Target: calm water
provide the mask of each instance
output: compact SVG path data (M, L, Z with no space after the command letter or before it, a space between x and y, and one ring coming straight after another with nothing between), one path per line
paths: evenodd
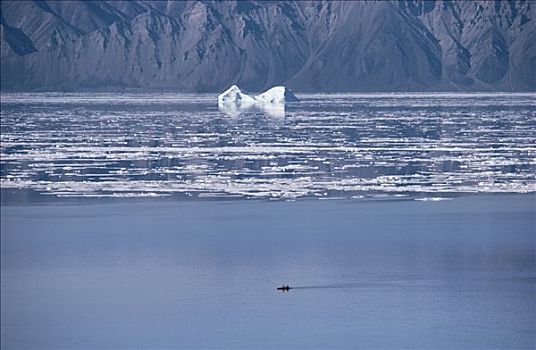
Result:
M120 200L108 203L61 203L2 207L2 236L1 313L2 348L260 348L481 348L534 348L536 338L535 195L475 195L440 202L367 200L229 201ZM300 288L282 294L274 289L284 282Z
M300 95L302 102L286 109L231 111L218 111L215 95L137 94L3 94L1 101L1 185L10 192L22 190L56 196L156 196L276 198L352 196L383 194L495 192L524 193L536 190L536 94L334 95Z
M318 348L534 348L536 344L536 94L299 95L303 102L281 109L218 110L214 95L1 93L1 349L50 348ZM284 282L296 288L284 293L274 290Z

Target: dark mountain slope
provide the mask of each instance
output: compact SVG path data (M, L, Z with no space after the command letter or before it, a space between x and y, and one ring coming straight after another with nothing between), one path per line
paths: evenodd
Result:
M298 91L536 91L536 46L535 3L527 1L438 1L338 2L197 1L185 2L159 1L1 1L1 82L3 90L58 90L135 88L186 91L219 91L235 83L247 90L256 91L278 84L286 84Z

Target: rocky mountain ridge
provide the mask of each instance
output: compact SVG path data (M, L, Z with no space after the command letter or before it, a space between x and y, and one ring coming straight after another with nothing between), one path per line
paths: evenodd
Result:
M292 2L258 1L1 1L1 90L42 90L127 89L219 92L235 83L249 91L260 91L276 85L285 85L297 91L536 91L536 3L527 1L440 1L403 0L399 1L306 1Z

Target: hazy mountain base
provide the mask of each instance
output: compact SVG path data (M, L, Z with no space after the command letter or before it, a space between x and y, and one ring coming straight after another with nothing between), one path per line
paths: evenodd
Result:
M258 91L282 84L299 91L536 91L536 29L534 18L534 3L521 1L472 2L460 1L324 2L198 2L139 1L125 2L2 1L1 6L1 86L3 90L162 90L212 92L221 91L235 83L249 91Z

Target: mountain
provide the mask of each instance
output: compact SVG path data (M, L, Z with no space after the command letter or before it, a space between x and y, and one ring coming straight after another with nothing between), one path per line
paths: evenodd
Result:
M261 91L275 85L285 85L297 91L536 91L536 3L528 1L424 1L420 0L384 1L305 1L289 2L267 1L1 1L1 90L43 90L126 89L218 92L236 84L250 91Z

